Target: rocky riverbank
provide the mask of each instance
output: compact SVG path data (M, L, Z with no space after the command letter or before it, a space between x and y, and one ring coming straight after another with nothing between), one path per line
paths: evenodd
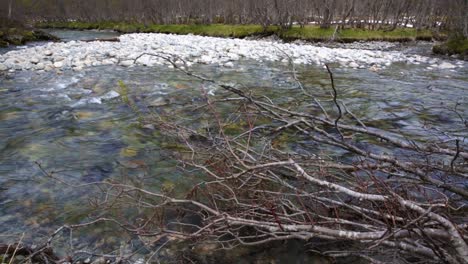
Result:
M64 43L49 43L45 45L11 51L0 56L0 71L9 71L26 70L41 71L64 70L70 69L79 71L87 67L106 65L120 65L124 67L131 67L135 65L153 66L158 65L171 65L161 57L147 55L140 56L144 53L178 57L186 61L188 66L194 63L219 65L223 67L234 67L235 62L242 59L286 63L290 61L296 64L309 64L322 65L326 63L337 63L344 67L377 70L387 67L394 63L427 64L428 69L445 69L449 70L465 66L463 61L449 61L397 51L389 51L320 47L305 43L271 43L271 41L220 38L189 35L173 35L150 33L148 34L132 34L122 35L117 42L96 41L92 42L72 41Z

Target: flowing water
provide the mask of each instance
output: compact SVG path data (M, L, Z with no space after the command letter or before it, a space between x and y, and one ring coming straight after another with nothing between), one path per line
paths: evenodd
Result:
M94 210L89 205L94 189L90 187L80 188L68 187L46 176L43 169L59 178L75 184L85 183L125 177L135 181L143 181L146 188L157 189L167 183L177 183L180 189L191 186L176 167L177 163L170 156L171 143L156 130L138 125L139 115L118 97L111 96L115 92L123 94L120 80L128 87L128 96L142 112L149 108L160 114L171 114L176 122L200 126L202 121L193 123L184 111L185 107L203 102L203 91L216 94L221 93L213 87L204 87L197 81L176 70L166 67L140 67L124 68L116 66L100 66L86 69L80 72L66 71L60 73L23 71L0 77L0 235L0 242L15 241L24 231L26 240L36 240L48 235L64 223L76 223L85 219ZM340 96L352 111L368 124L401 131L410 137L431 138L423 129L428 127L441 137L445 135L439 131L447 131L454 136L467 137L468 133L460 122L460 117L468 118L468 67L462 67L456 71L444 70L428 70L422 65L393 64L385 70L374 72L364 69L335 68L334 72ZM210 65L195 65L192 70L225 82L242 83L254 90L259 90L285 103L290 98L301 96L290 73L288 65L247 61L238 61L233 68L221 68ZM300 67L301 79L309 91L324 99L329 98L330 86L325 69L315 66ZM97 245L119 243L119 237L106 234L108 228L83 234L76 243ZM109 34L62 31L62 35L69 39L105 37ZM459 115L454 114L455 105Z

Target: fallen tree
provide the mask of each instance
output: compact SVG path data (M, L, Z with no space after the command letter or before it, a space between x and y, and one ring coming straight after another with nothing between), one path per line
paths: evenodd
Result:
M241 246L251 246L270 243L274 241L299 240L309 244L310 250L334 258L357 256L374 263L388 262L397 263L419 262L426 263L468 263L467 181L468 177L466 142L464 138L446 135L444 140L420 141L396 132L369 127L339 99L332 72L329 68L331 99L328 107L300 83L295 69L293 73L299 91L308 103L306 107L283 106L263 95L257 95L240 85L224 84L189 71L181 59L152 54L170 62L174 67L199 80L202 85L216 85L224 90L224 98L213 98L206 95L205 104L198 107L211 115L212 125L208 131L200 131L169 122L160 117L148 117L143 121L154 125L165 134L174 137L186 145L186 150L178 156L182 169L197 182L184 196L176 196L169 187L156 192L137 185L113 181L95 183L103 192L102 199L95 203L107 218L102 220L117 223L125 230L142 238L151 238L151 245L164 238L163 246L172 240L211 243L218 249L231 249ZM244 125L245 131L231 135L225 131L225 117L217 108L217 104L229 104L238 110L228 115ZM111 213L122 207L138 208L138 217L131 218ZM307 149L290 146L299 141L306 142ZM464 130L468 125L461 115L461 126ZM322 246L316 241L330 241L327 247ZM159 246L151 257L158 256ZM282 142L285 137L291 144Z

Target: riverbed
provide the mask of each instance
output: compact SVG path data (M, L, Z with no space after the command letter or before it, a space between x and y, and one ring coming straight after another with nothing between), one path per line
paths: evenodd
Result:
M286 50L296 66L305 88L324 101L330 98L329 78L322 65L329 63L334 71L339 96L355 114L368 124L402 132L410 138L468 137L468 133L459 117L468 118L468 68L466 62L429 56L426 49L416 53L414 49L390 51L319 47L308 44L299 45L279 43L270 48L254 52L264 43L260 41L238 40L231 42L222 39L154 34L140 34L124 35L118 43L76 41L90 38L115 36L110 34L65 32L68 43L36 43L29 46L1 52L1 62L7 67L0 77L0 235L0 241L15 241L24 233L27 241L37 241L65 223L77 223L97 214L90 205L96 190L92 187L76 188L65 185L46 175L45 171L72 184L80 184L115 179L143 182L147 188L158 190L165 184L176 184L182 191L190 186L171 154L176 147L150 125L139 126L139 113L123 102L122 97L130 98L142 113L156 112L162 115L171 115L177 123L199 127L202 123L192 123L187 109L204 101L204 94L214 97L223 93L214 86L204 85L158 58L149 57L142 61L134 60L138 54L151 50L184 58L190 65L182 65L192 71L223 82L243 84L254 92L261 92L279 100L299 97L301 92L292 76L288 56L280 56ZM104 227L75 238L77 245L101 245L105 248L120 243L120 238L114 234L112 228ZM136 47L133 43L154 40L145 49ZM200 43L209 47L208 51L194 47Z

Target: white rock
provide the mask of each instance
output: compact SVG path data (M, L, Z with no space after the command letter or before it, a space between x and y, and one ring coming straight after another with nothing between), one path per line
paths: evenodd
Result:
M61 61L57 62L56 62L52 65L56 68L62 68L64 65L65 64Z
M32 57L34 58L31 58L30 62L34 64L37 64L41 61L36 57Z
M58 57L54 57L54 61L57 62L59 62L65 60L65 57L57 56Z
M132 60L126 60L121 62L120 61L120 65L124 67L129 67L133 65L134 63L134 61Z
M443 69L452 69L456 68L456 66L452 64L447 62L444 62L438 66L438 68Z
M8 68L5 64L1 63L0 64L0 71L7 71L8 69Z
M102 96L101 97L102 100L108 100L116 98L120 96L120 94L112 90L112 91L109 92Z
M349 67L353 68L357 68L360 66L355 62L350 62L349 65Z
M53 54L53 52L49 50L45 50L44 53L45 56L52 56Z
M228 62L224 64L224 67L231 68L235 67L233 66L235 65L231 62Z
M44 70L45 66L44 63L43 63L39 62L41 63L36 64L35 69L38 70Z

